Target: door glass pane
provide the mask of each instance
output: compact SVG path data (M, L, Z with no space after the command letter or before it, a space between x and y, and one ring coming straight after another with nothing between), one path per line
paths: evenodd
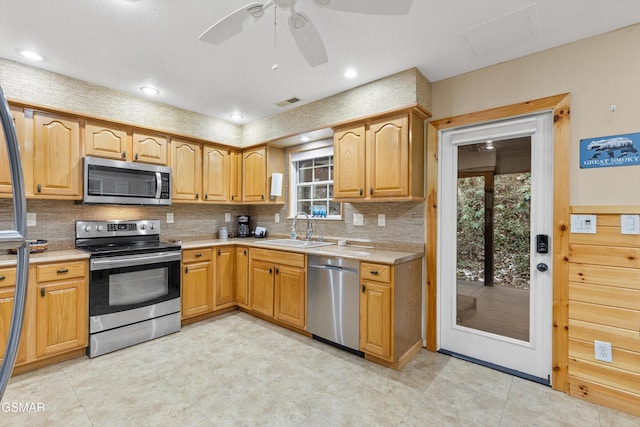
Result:
M531 152L530 137L510 140L458 146L457 224L457 248L456 271L457 292L456 305L456 324L475 329L529 342L530 227L531 171Z

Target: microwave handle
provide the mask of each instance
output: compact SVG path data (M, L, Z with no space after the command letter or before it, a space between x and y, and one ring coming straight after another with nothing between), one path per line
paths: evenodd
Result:
M158 199L161 197L162 183L162 179L161 172L155 172L156 176L156 191L155 198Z

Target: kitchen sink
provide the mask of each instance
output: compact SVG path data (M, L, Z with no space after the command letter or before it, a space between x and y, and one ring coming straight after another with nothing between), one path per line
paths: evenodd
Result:
M308 248L326 246L334 245L336 243L313 241L300 240L286 239L276 239L274 240L268 240L266 243L283 246Z

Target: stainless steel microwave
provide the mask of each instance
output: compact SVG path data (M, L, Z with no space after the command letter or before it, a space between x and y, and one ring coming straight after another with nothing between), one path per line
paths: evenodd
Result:
M172 201L171 192L171 167L137 163L86 156L83 163L84 190L83 203L92 204L104 203L109 204L162 205L170 205Z

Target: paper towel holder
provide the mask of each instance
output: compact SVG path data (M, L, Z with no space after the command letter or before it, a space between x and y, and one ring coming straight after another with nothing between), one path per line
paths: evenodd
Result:
M272 173L270 197L278 197L282 196L283 178L283 174L281 173Z

